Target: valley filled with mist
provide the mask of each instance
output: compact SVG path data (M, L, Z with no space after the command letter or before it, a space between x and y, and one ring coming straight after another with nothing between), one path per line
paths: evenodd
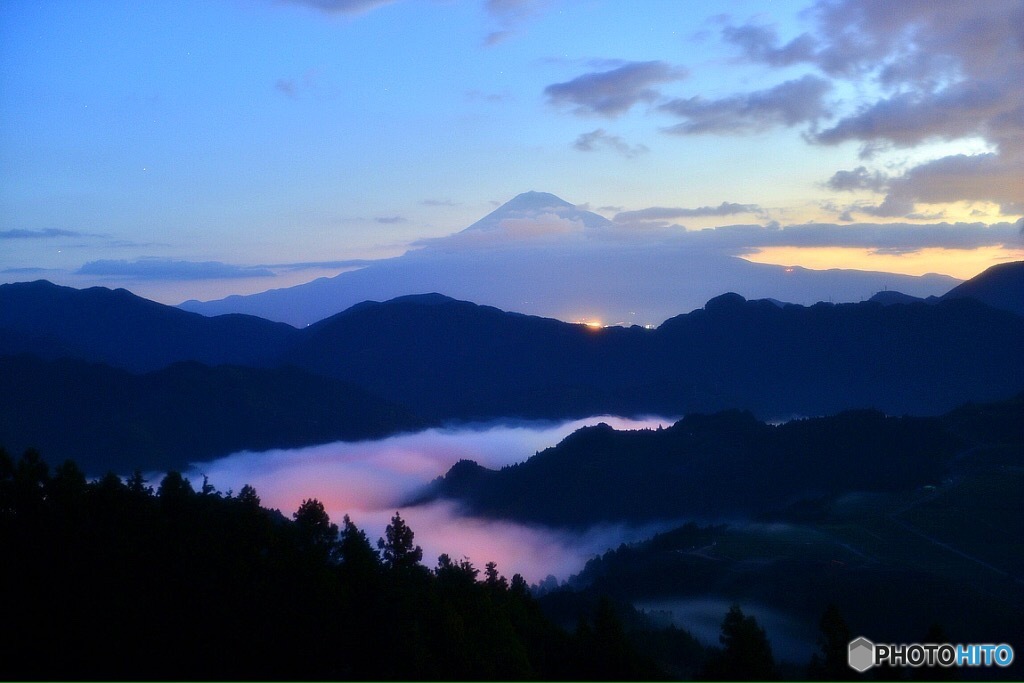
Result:
M41 533L60 543L118 544L123 530L113 500L123 497L165 530L221 514L226 525L246 504L292 540L251 539L259 555L249 570L286 578L304 562L324 563L324 591L337 579L351 600L392 600L409 589L458 611L452 590L493 590L490 625L512 618L524 673L558 677L596 665L592 638L613 643L621 676L713 677L766 664L785 677L838 675L837 653L821 647L820 619L895 641L921 639L937 627L950 639L1016 639L1024 600L1024 562L1016 540L1024 530L1018 502L1024 491L1024 318L1017 309L1022 268L1018 263L994 269L930 301L890 293L861 303L802 306L725 294L656 327L600 327L529 316L431 294L363 303L302 329L238 314L208 317L144 300L124 290L65 288L44 281L0 286L0 387L9 398L0 414L4 535L25 560L9 567L5 585L34 585L29 594L48 594L72 572L107 573L106 557L81 546L78 560L57 561L61 546L29 551ZM200 559L220 542L213 536L188 559L169 546L152 549L171 565L138 569L202 594L214 612L265 602L247 588L224 604L200 568L223 559ZM742 625L772 653L757 666L723 645L718 636ZM293 644L314 672L404 676L402 668L375 668L354 653L342 668L323 668L319 655ZM572 638L571 654L556 663L539 643L546 638ZM457 665L488 678L497 671L458 658L436 662L438 675ZM434 609L402 603L416 625ZM31 622L36 612L25 602L19 614ZM382 602L365 619L384 619ZM327 620L326 633L351 627ZM368 562L357 578L345 567Z

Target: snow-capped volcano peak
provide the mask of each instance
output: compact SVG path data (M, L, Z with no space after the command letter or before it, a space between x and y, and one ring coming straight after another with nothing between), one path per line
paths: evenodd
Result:
M501 229L506 221L510 219L520 220L554 216L564 220L577 221L587 228L595 228L609 225L611 221L595 213L583 210L551 193L532 191L527 191L516 196L464 230L463 232L487 231Z

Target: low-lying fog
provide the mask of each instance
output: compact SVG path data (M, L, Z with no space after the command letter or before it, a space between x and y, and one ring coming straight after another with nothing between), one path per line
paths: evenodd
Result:
M374 541L382 535L401 499L444 473L460 459L471 459L490 469L521 462L583 426L605 422L619 430L672 425L670 418L629 419L606 416L556 423L485 424L423 431L380 440L350 443L341 442L300 449L237 453L215 461L196 464L186 473L195 485L200 485L204 474L219 491L238 490L247 483L255 487L264 507L277 508L290 516L307 497L322 500L333 522L340 523L345 513ZM519 572L532 584L552 574L561 580L578 571L589 558L623 542L641 540L670 525L596 527L579 534L464 516L452 503L439 503L399 510L415 533L415 542L424 548L424 564L433 568L440 553L447 553L454 559L468 557L479 569L492 560L507 578Z

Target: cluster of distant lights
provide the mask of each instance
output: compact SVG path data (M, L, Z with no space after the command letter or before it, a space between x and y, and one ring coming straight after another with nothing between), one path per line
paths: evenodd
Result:
M595 319L578 319L573 321L573 324L581 325L593 330L615 327L627 327L631 325L630 323L622 322L608 324L604 324L602 321ZM648 323L641 326L646 329L655 329L656 325Z

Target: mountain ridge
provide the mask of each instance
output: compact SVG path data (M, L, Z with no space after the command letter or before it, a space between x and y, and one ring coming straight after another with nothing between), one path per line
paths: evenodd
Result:
M0 285L0 328L20 337L16 340L7 334L0 338L0 355L16 352L34 343L48 350L48 357L70 355L136 372L153 371L176 361L193 360L210 364L266 365L283 350L286 340L294 330L292 326L238 313L209 317L185 311L140 297L126 290L95 287L82 290L56 285L45 280L38 281Z
M812 501L833 500L851 492L888 493L937 484L950 475L951 468L969 466L956 460L968 447L979 453L992 448L1020 464L1021 455L1011 456L1024 442L1024 397L1023 393L999 403L963 406L936 417L893 417L874 410L845 411L831 416L795 420L779 425L766 424L743 410L689 415L664 429L621 431L604 424L580 428L556 444L517 464L493 470L463 459L406 502L413 506L444 499L463 506L471 515L553 527L588 528L596 524L643 523L676 519L717 520L788 514Z
M302 401L268 392L258 381L273 372L288 373L296 396L305 385L310 393L336 402L354 387L429 424L509 418L544 419L578 418L596 414L671 415L738 409L767 420L871 408L895 415L936 415L967 402L999 400L1024 390L1024 318L968 298L884 306L878 303L796 305L746 299L734 292L713 297L702 308L668 318L659 328L586 326L484 306L435 293L361 304L302 329L245 317L207 318L142 300L127 292L75 290L42 284L28 287L0 286L1 352L12 374L20 366L35 368L37 380L30 391L43 391L66 416L61 422L89 432L83 417L106 396L126 396L123 386L138 384L137 375L156 372L182 361L201 363L222 376L241 373L250 386L259 386L269 409L287 412ZM48 362L63 357L110 365L94 385L66 378L14 354L28 352ZM204 405L212 376L177 371L183 379L168 396L169 405ZM0 418L16 414L15 404L0 409ZM91 433L92 445L102 447L106 436ZM87 345L78 331L90 325ZM9 446L26 440L6 437ZM124 374L109 379L115 366Z

